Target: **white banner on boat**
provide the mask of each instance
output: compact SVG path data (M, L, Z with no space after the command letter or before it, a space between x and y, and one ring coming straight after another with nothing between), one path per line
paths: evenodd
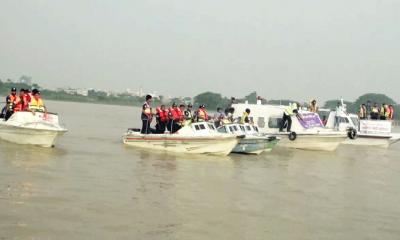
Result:
M392 127L391 121L379 120L361 120L360 123L360 133L364 134L389 135L391 134L391 125Z

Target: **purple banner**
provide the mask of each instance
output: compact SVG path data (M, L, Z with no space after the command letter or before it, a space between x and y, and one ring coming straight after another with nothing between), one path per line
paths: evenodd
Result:
M303 127L307 129L317 127L323 127L323 124L318 114L316 113L300 113L298 117L300 123Z

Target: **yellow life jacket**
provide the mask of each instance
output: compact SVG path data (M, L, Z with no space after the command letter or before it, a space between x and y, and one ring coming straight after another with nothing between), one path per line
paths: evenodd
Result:
M286 115L290 116L294 115L294 112L293 111L297 109L297 105L296 103L292 103L294 104L287 106L289 107L286 107L284 111Z
M41 112L45 112L45 107L42 99L41 98L37 99L37 100L33 97L30 102L29 105L29 110L32 110Z
M243 112L243 115L242 115L240 123L242 124L246 123L245 120L245 119L249 117L249 114L247 112Z

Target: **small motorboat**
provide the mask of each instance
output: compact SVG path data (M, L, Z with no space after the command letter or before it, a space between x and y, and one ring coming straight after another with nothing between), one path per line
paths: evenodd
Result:
M281 138L278 144L279 147L283 147L307 150L332 151L336 150L341 143L347 139L347 133L325 128L318 114L303 110L299 110L299 117L292 116L292 123L291 132L280 132L279 129L282 121L282 117L286 106L265 104L261 104L261 101L257 101L257 104L241 103L231 105L235 110L234 117L240 119L241 115L246 109L250 109L251 113L249 119L259 128L260 133L277 136Z
M182 127L180 130L175 133L153 134L144 134L140 133L140 129L128 129L127 133L123 136L123 140L124 144L137 147L150 149L160 151L167 151L179 153L194 153L199 154L222 155L228 155L238 143L238 138L233 135L229 135L217 132L216 128L212 123L204 122L198 122L196 123L192 123Z
M374 146L383 148L387 148L391 145L395 143L400 141L400 134L392 132L392 120L372 120L368 119L362 120L359 119L358 115L349 113L347 112L347 108L342 99L341 104L334 112L328 109L321 109L320 114L328 115L326 127L332 129L336 129L343 132L349 132L349 130L354 131L354 134L349 135L349 139L348 139L342 143L346 145L371 146Z
M231 123L222 126L218 128L218 132L230 134L235 135L239 137L239 141L235 148L233 149L232 153L260 154L265 151L269 152L277 144L279 140L276 136L265 135L258 133L258 127L248 124L243 124Z
M0 138L6 141L19 144L26 144L39 146L44 147L54 147L55 144L58 137L62 135L68 130L61 126L60 127L59 119L58 115L54 113L47 113L37 112L34 114L31 112L21 112L23 111L14 113L6 122L4 119L0 119Z

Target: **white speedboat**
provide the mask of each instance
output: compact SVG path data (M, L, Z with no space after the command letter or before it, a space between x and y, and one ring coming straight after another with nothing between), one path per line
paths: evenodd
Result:
M123 136L123 140L124 144L142 148L146 148L158 151L167 151L181 153L212 154L210 155L228 155L238 143L238 138L235 136L224 134L217 132L213 124L205 122L200 122L187 125L183 127L177 132L172 134L168 133L160 134L141 134L139 129L128 129L127 133Z
M58 137L64 134L67 130L60 125L58 115L53 113L45 113L37 112L34 114L31 112L15 112L6 122L4 119L0 119L0 138L7 141L19 144L24 144L35 145L45 147L53 147Z
M260 154L265 151L269 152L277 144L279 140L276 136L263 135L259 133L257 127L249 124L242 124L233 123L227 124L222 126L218 128L218 132L235 135L239 137L239 141L235 148L233 149L232 153Z
M286 107L287 106L265 105L261 104L261 100L256 104L250 104L246 103L234 104L232 106L235 110L234 116L240 119L241 115L247 108L251 110L250 119L258 128L260 132L281 137L278 146L292 148L308 150L334 151L347 137L347 133L325 128L318 114L300 110L299 113L301 120L295 116L292 116L292 123L291 132L279 132L279 128L282 120L283 113Z
M320 114L328 114L327 120L326 127L332 129L337 129L343 132L349 132L349 129L356 132L353 134L349 135L351 139L347 139L343 144L350 145L369 146L373 146L385 148L388 148L390 145L400 141L400 133L392 133L392 121L388 120L360 120L358 115L349 113L347 111L346 105L344 104L342 99L341 104L335 111L326 110L322 109Z

